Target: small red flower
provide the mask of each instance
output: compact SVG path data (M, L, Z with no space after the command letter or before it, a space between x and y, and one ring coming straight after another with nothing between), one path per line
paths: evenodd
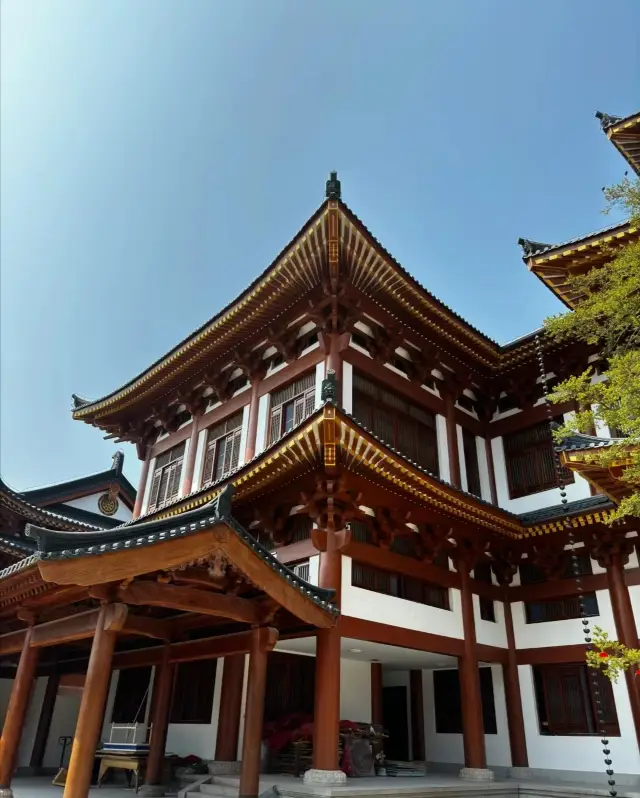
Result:
M602 658L608 658L608 656L609 656L607 652L601 651L603 652L599 652L599 657Z
M640 676L640 669L636 669L635 674L636 676Z

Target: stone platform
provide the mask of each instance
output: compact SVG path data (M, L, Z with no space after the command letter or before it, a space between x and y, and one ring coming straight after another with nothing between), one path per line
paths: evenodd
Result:
M333 786L303 785L303 779L285 776L264 776L260 783L260 793L265 798L278 795L284 798L309 798L314 795L320 798L362 798L366 796L373 798L468 798L609 798L606 785L583 784L570 782L517 781L513 779L500 779L486 783L468 783L454 776L431 774L425 777L403 778L399 777L360 779L349 780L346 784ZM51 777L39 778L15 778L13 784L14 798L62 798L63 788L51 785ZM239 779L232 777L211 777L209 783L200 784L195 792L181 790L179 794L185 798L237 798ZM126 798L134 795L133 789L106 785L100 789L93 787L89 794L89 798ZM620 787L618 791L618 798L640 798L640 789ZM174 791L166 796L178 796Z

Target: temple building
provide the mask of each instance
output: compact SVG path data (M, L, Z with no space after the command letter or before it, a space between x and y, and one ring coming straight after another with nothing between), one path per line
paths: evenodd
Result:
M597 470L584 455L592 446L606 446L618 433L605 428L565 441L557 467L544 387L593 366L596 380L604 367L596 347L550 340L539 330L500 346L443 304L401 266L345 203L336 172L326 182L326 199L264 271L239 297L130 382L94 402L73 396L73 416L116 440L135 443L143 468L137 493L122 479L120 458L111 473L20 495L0 485L0 654L0 713L5 714L0 750L0 796L10 796L13 772L58 769L61 737L74 738L64 766L64 798L86 798L115 726L129 724L144 755L144 793L162 796L171 755L203 759L202 795L233 784L244 798L258 796L261 772L303 777L297 793L341 785L349 774L453 773L482 790L490 779L529 777L603 783L601 732L609 738L619 785L640 785L640 689L636 679L588 678L582 616L628 645L637 647L640 618L639 521L606 522L625 490L617 469ZM580 301L567 288L567 275L602 264L605 248L638 239L640 231L626 223L555 246L521 238L525 265L571 309ZM633 169L640 170L640 114L623 119L600 115L603 129ZM568 404L552 406L557 421L577 410ZM604 729L596 714L596 692L603 708ZM575 547L580 581L568 556Z

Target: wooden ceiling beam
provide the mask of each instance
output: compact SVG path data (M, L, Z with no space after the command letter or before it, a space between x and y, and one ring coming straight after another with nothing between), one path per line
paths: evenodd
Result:
M140 581L118 590L118 599L127 604L162 607L224 618L253 625L261 623L262 615L261 608L255 602L224 594L216 594L190 588Z
M171 640L171 625L165 620L129 614L121 630L122 634L133 635L158 639L166 641Z
M245 654L249 652L251 644L252 631L243 632L191 641L169 644L169 661L174 662L183 662L206 659L213 659L238 654ZM113 669L120 669L153 665L161 661L165 647L158 646L141 650L115 653L113 660ZM265 650L272 650L278 640L278 631L271 627L264 627L260 630L264 643Z

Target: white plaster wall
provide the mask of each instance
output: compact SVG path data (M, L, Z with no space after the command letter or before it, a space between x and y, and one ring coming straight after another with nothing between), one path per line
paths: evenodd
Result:
M464 491L468 491L468 481L465 456L464 448L463 433L462 427L460 425L456 425L456 430L458 450L459 454L460 470L461 486Z
M351 363L343 362L342 396L342 405L346 413L353 413L353 368Z
M526 624L524 602L516 602L511 604L512 610L516 648L534 648L578 644L584 643L584 635L581 619L575 619ZM610 598L608 590L596 591L599 615L589 618L591 625L598 625L612 637L616 636L615 627Z
M47 677L38 677L35 682L24 726L22 732L18 755L18 767L28 767L30 762L38 726L41 709L46 689Z
M315 382L315 409L319 408L322 403L321 399L322 383L324 379L325 375L325 363L326 362L322 361L316 364Z
M630 597L635 619L636 627L640 636L640 585L638 585L629 587Z
M433 674L433 670L423 670L423 685L425 720L426 755L429 762L437 762L464 765L464 747L462 734L442 734L436 732ZM485 744L488 767L502 766L511 767L511 761L506 708L506 702L502 670L501 665L491 665L493 684L497 734L485 734Z
M141 515L143 515L147 512L148 504L149 504L150 490L153 475L155 470L156 458L152 458L149 467L147 480L144 491L144 496L142 505L141 510Z
M501 436L491 440L495 472L497 498L499 506L513 513L523 513L554 505L561 504L560 488L556 488L531 494L513 499L509 497L503 440ZM566 486L567 498L569 502L589 497L590 493L589 483L577 473L575 474L575 482Z
M352 566L351 558L342 556L342 614L375 622L456 638L463 638L463 631L460 592L455 589L450 589L450 604L452 610L445 610L355 587L351 584Z
M427 761L432 762L463 764L464 760L463 738L462 734L441 734L436 732L433 669L423 670L423 701L425 716L425 744Z
M317 585L319 584L319 561L320 559L319 554L309 558L309 580L310 584Z
M240 441L240 448L238 466L242 466L245 461L245 453L248 433L250 405L245 405L243 409L242 425Z
M507 641L506 630L504 620L504 606L502 602L494 601L494 612L496 621L494 622L483 620L480 615L480 597L474 593L473 597L474 613L477 642L481 644L491 645L503 648L507 648Z
M540 734L534 689L532 666L518 666L529 764L531 768L585 771L601 770L602 764L602 747L599 736L561 736ZM615 770L619 773L632 774L640 774L640 756L638 749L625 680L621 679L612 685L620 727L621 737L610 737Z
M191 442L188 438L185 442L185 448L182 463L180 469L179 483L180 487L178 496L181 497L185 495L185 490L184 475L191 445Z
M202 481L204 464L206 447L207 429L202 429L198 435L196 459L194 471L193 490L198 490L202 485Z
M440 414L436 414L436 426L439 469L439 474L440 478L448 482L451 480L449 458L448 452L447 435L446 418Z
M55 768L59 767L62 749L58 741L61 736L74 736L82 697L82 688L60 687L57 695L48 738L43 759L43 768ZM68 764L71 751L69 744L66 749L64 763Z
M115 518L124 522L129 521L132 517L132 512L124 503L120 497L118 500L118 509L113 516L105 516L99 509L98 503L99 497L107 492L105 490L97 493L75 499L64 503L67 506L94 513L109 518Z
M371 723L371 666L369 662L341 659L340 672L341 683L340 688L340 720Z
M487 762L488 767L495 766L510 767L512 763L511 758L505 690L502 665L497 664L490 665L492 676L497 734L485 734L485 743Z
M481 489L481 498L491 503L491 492L489 470L486 450L485 441L482 437L476 436L476 446L479 470Z
M269 401L269 395L265 394L259 398L258 416L256 442L256 455L262 452L266 448Z
M102 740L109 740L111 731L111 727L113 708L116 696L116 695L120 671L116 670L112 672L107 699L105 703L105 710L103 718L103 723L101 737Z
M192 754L201 758L210 759L214 758L217 731L223 668L223 659L218 659L217 663L211 720L210 724L169 724L166 747L167 753L173 753L183 757Z

